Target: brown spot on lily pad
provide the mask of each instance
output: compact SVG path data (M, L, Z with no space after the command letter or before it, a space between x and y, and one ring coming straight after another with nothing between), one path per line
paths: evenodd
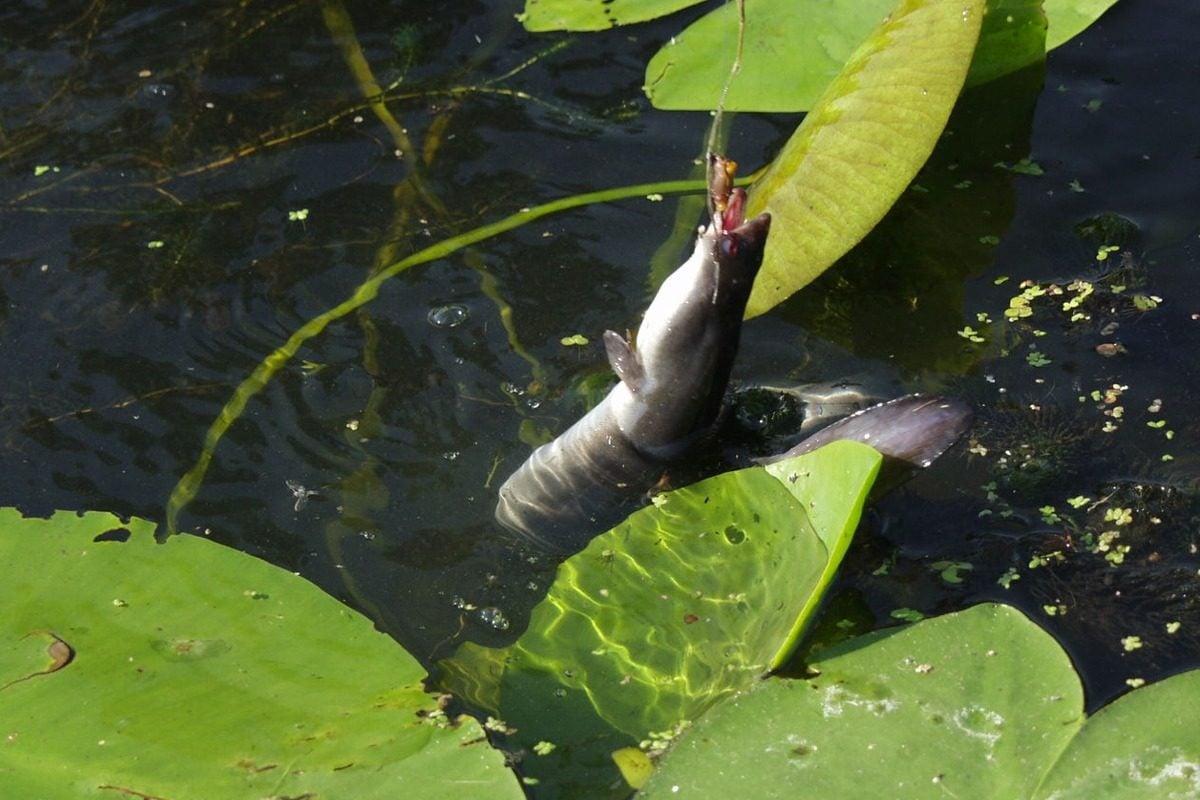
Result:
M164 641L160 640L151 643L151 648L169 661L195 661L222 655L231 649L230 645L223 639L201 639L180 637Z
M38 630L27 633L20 639L24 640L36 637L47 639L46 651L49 661L45 668L28 673L15 678L0 686L0 691L38 676L50 675L64 668L74 660L75 654L74 648L63 639L51 631L45 630Z

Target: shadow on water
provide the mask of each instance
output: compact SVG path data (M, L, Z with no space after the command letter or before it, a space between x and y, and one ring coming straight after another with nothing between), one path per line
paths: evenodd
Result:
M708 115L655 113L641 97L641 65L680 22L582 37L527 35L513 21L516 4L139 4L105 3L0 11L0 243L0 503L42 515L55 508L107 510L161 520L173 486L198 458L205 433L238 383L302 324L349 296L369 274L429 244L559 196L688 175L705 133ZM1065 642L1085 678L1093 707L1125 689L1128 678L1154 679L1200 662L1198 445L1195 282L1200 159L1178 143L1197 129L1193 82L1200 18L1166 27L1162 2L1120 5L1081 39L1051 56L1044 75L1024 72L966 96L934 158L885 222L833 272L744 334L740 381L820 380L872 368L902 389L950 389L978 403L981 421L971 444L875 509L851 555L836 604L863 629L890 623L901 607L932 615L990 598L1016 603ZM492 643L511 638L550 580L552 564L514 548L491 524L496 487L537 442L565 428L597 394L602 330L634 327L646 300L646 265L673 225L674 204L631 201L552 216L391 279L376 300L308 341L231 427L181 525L302 573L367 614L427 663L463 638ZM751 168L776 151L792 122L739 114L729 152ZM1033 286L1029 315L1004 318ZM577 332L590 344L566 348L559 340ZM1133 634L1146 644L1134 652L1121 644Z

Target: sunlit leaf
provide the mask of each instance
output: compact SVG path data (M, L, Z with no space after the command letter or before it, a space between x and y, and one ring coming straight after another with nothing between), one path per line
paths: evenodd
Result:
M1050 636L1010 606L981 605L959 613L924 621L898 631L883 631L845 643L819 655L812 668L820 673L809 680L770 679L756 689L712 710L666 755L645 790L646 797L795 797L802 786L804 796L827 798L921 797L1030 798L1044 769L1062 751L1083 722L1083 693L1068 657Z
M1097 797L1155 800L1159 798L1200 796L1200 723L1195 714L1180 711L1194 708L1200 699L1200 670L1192 670L1135 690L1103 708L1090 718L1042 783L1035 797L1086 800Z
M23 518L15 510L0 509L0 575L5 586L0 605L0 712L6 739L0 754L0 797L46 800L96 797L231 798L268 797L522 797L517 781L472 719L437 724L438 699L424 691L422 666L372 625L301 578L233 550L193 536L177 536L156 545L153 524L137 519L125 524L112 515L59 513L48 520Z
M648 797L715 796L795 797L801 788L806 796L828 798L893 797L1116 798L1196 797L1200 786L1200 719L1179 710L1193 707L1200 696L1200 671L1191 671L1134 691L1086 719L1081 686L1067 655L1049 635L1013 607L985 604L895 631L882 631L829 649L811 665L817 676L804 680L773 679L709 712L662 760L643 793Z
M864 0L836 3L825 0L747 0L743 55L740 72L730 80L730 72L737 50L738 13L735 2L725 3L689 26L658 51L646 67L645 90L655 108L671 110L705 110L715 108L728 80L730 88L724 102L726 110L797 111L810 108L840 70L861 40L887 15L895 0Z
M882 218L927 159L939 137L962 86L979 31L984 1L958 2L954 0L905 0L856 52L754 188L747 207L750 215L766 209L773 214L771 239L747 309L747 316L760 315L811 281L860 240Z
M857 447L849 448L839 445L824 448L822 458L816 465L801 459L791 459L767 465L766 470L784 485L805 510L816 534L824 545L826 556L821 573L809 590L806 605L796 614L792 629L777 651L771 662L772 669L782 666L793 654L814 620L818 606L835 576L853 537L861 513L881 463L864 459L862 449Z
M786 314L803 322L815 336L832 341L861 356L890 360L906 369L964 374L973 369L984 349L965 347L957 332L968 324L985 331L979 320L964 307L965 279L982 274L995 260L994 244L1007 230L1017 204L1013 173L994 167L997 160L1023 158L1029 151L1031 120L1044 82L1040 69L1023 70L964 92L958 100L941 140L914 180L869 235L813 283L789 299Z
M526 0L524 11L517 16L527 30L538 32L556 30L577 31L593 31L655 19L696 4L702 0Z
M1075 37L1093 23L1108 9L1115 4L1118 0L1045 0L1045 12L1049 22L1046 46L1048 50L1055 48Z
M731 67L737 51L738 14L735 2L723 4L669 40L647 64L644 89L655 107L670 110L703 110L715 108L728 81L725 109L732 111L802 111L811 109L860 41L892 11L894 0L747 0L743 52L740 71L730 79ZM977 52L966 83L974 86L1015 71L1042 59L1046 50L1061 45L1095 21L1116 0L1046 0L1044 15L1041 0L989 0ZM1050 38L1045 36L1049 16Z
M533 611L529 629L513 647L498 651L466 644L446 666L453 689L538 738L562 741L555 724L578 725L589 707L610 726L636 737L697 717L716 700L748 686L792 651L803 616L812 613L831 569L825 542L836 545L838 560L858 520L869 487L880 465L879 454L856 442L836 442L813 453L765 469L755 468L724 474L662 496L665 501L640 511L563 564L547 598Z

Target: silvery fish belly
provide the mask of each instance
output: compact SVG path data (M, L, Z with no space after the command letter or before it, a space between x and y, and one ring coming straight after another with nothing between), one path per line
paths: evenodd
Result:
M709 225L700 231L691 257L665 280L645 313L634 342L608 330L603 335L608 358L619 382L599 405L556 439L536 450L500 488L496 519L503 525L554 552L566 554L581 550L591 538L618 523L642 502L666 469L683 458L711 433L718 419L738 345L745 306L761 262L770 224L768 214L744 220L745 191L729 188L732 172L721 159L709 188L717 203Z

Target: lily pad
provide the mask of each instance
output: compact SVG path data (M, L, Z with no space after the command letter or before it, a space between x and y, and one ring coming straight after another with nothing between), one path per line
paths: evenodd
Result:
M1091 717L1042 782L1035 797L1065 800L1087 800L1098 797L1122 799L1200 798L1200 720L1184 709L1193 709L1200 700L1200 670L1192 670L1135 690L1103 708Z
M730 79L731 68L736 54L739 19L735 2L723 4L692 24L664 45L646 66L644 90L654 106L666 110L708 110L716 107L727 84L724 109L731 111L804 111L812 108L859 43L892 11L894 0L747 0L741 69ZM1040 60L1047 50L1061 45L1087 28L1117 0L1013 0L989 0L978 51L966 82L968 86L984 83Z
M872 449L855 442L836 442L813 453L777 464L770 472L760 467L724 474L660 496L660 502L638 512L561 565L547 598L533 611L529 629L512 647L497 650L466 643L445 666L449 687L531 735L559 742L565 738L557 723L576 725L589 708L610 727L638 738L696 717L719 699L749 686L792 653L806 615L811 615L833 569L829 542L839 560L854 529L882 458Z
M1047 22L1042 0L988 0L977 47L966 80L967 87L987 83L1045 59Z
M798 791L825 798L896 797L1096 798L1195 797L1200 790L1200 720L1178 711L1193 706L1200 691L1200 671L1184 674L1131 693L1089 719L1084 716L1082 687L1065 652L1035 624L1010 606L983 604L961 612L853 640L822 653L811 667L819 674L806 680L771 679L706 714L667 754L645 788L646 797L710 797L717 796L796 797Z
M1047 50L1053 49L1070 40L1087 28L1118 1L1116 0L1045 0L1045 9L1049 24L1047 32Z
M369 623L303 579L238 552L190 535L155 543L153 523L135 519L126 523L107 513L58 513L49 519L26 519L13 509L0 509L0 571L5 589L0 606L0 708L6 739L0 754L0 795L13 798L162 797L173 798L346 797L523 797L516 780L473 719L446 720L422 685L424 672L419 663Z
M674 37L657 52L646 66L644 90L654 107L666 110L708 110L716 107L728 81L725 108L731 111L789 112L810 109L860 43L894 6L894 0L858 0L833 4L827 0L747 0L742 61L738 74L729 78L736 53L739 21L737 3L724 3Z
M762 314L813 280L867 234L894 203L929 156L938 139L963 84L979 32L984 0L904 0L887 21L868 36L753 189L748 200L747 215L767 210L773 214L772 235L747 308L747 317Z
M702 0L526 0L524 11L517 17L527 30L537 32L558 30L571 31L593 31L650 20L698 4Z
M868 236L814 282L788 300L786 314L792 319L803 320L814 336L830 340L860 356L890 360L906 370L967 374L987 349L967 346L957 332L970 323L990 337L990 330L963 307L967 278L981 274L995 259L995 242L1002 238L1016 209L1016 175L993 166L999 160L1021 158L1029 153L1032 115L1044 83L1042 71L1034 67L962 93L943 135L917 177Z

